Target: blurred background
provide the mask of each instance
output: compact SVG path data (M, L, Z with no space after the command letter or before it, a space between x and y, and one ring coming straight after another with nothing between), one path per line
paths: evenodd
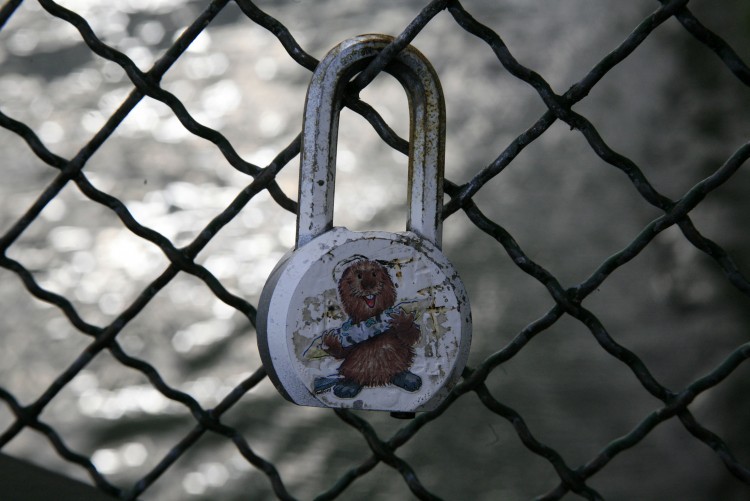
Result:
M713 171L750 137L750 90L672 18L603 78L574 110L588 118L611 147L635 162L659 192L675 200ZM625 175L599 158L579 132L557 122L473 197L482 212L511 233L523 250L568 288L583 281L609 256L626 246L660 212L642 199ZM726 278L715 262L692 246L677 228L669 228L632 261L612 274L583 304L600 319L614 339L639 355L660 382L676 392L706 373L748 338L749 302ZM565 316L491 373L486 382L496 399L520 412L536 438L559 452L570 467L581 466L663 404L645 391L628 367L603 351L584 324ZM293 61L276 38L229 3L166 74L161 86L176 95L198 122L222 132L243 159L263 167L298 135L310 72ZM177 246L187 245L252 179L232 167L215 145L188 132L165 104L145 97L87 163L83 173L96 187L120 199L139 222L165 235ZM74 27L27 0L0 31L0 112L29 126L53 153L72 159L134 89L122 68L93 54ZM6 253L29 269L42 287L67 297L86 322L109 325L169 263L159 248L129 232L111 210L91 201L70 182ZM196 423L186 408L161 395L141 373L122 366L106 351L98 355L45 409L40 418L57 430L71 449L87 456L116 485L127 487L148 472ZM219 300L200 279L180 272L117 337L126 353L152 363L169 385L191 394L208 409L261 365L249 319ZM448 12L441 12L412 41L435 66L444 88L447 108L446 178L462 185L489 164L547 110L535 90L509 74L486 44L461 29ZM398 450L428 490L446 499L530 499L555 487L560 480L551 465L525 448L509 422L487 410L470 392ZM497 32L520 63L538 72L560 95L581 78L660 4L654 1L530 0L466 0L461 3L477 19ZM293 496L309 500L372 454L363 437L328 410L298 407L283 400L267 380L244 396L221 420L240 431L256 453L274 463ZM444 222L444 251L460 271L471 299L474 330L469 366L475 367L555 305L541 283L519 270L500 245L458 212ZM750 497L750 488L733 478L714 452L673 419L662 423L634 448L619 455L587 483L609 500L738 500ZM92 340L75 329L59 310L33 298L13 272L0 267L0 385L25 404L35 401ZM344 109L340 124L335 223L352 229L400 230L405 226L406 157L386 146L363 118ZM262 192L213 238L197 259L228 289L255 305L266 278L282 254L293 245L295 218ZM363 33L400 34L427 2L395 0L257 1L258 6L284 24L306 52L319 59L339 41ZM68 0L59 3L83 16L101 40L126 54L146 72L205 7L204 2L176 0ZM208 433L141 496L146 500L273 499L268 479L245 460L230 441ZM746 273L750 266L748 173L742 170L690 213L699 231L722 246ZM5 233L59 173L41 161L18 135L0 128L0 235ZM750 367L745 363L718 387L698 397L689 407L699 421L722 437L739 460L750 465ZM727 41L745 61L750 61L750 4L742 0L690 2L696 17ZM2 451L90 483L85 470L60 458L44 436L26 428ZM361 94L403 138L408 136L407 99L396 80L383 73ZM340 499L410 499L412 495L398 472L382 464L349 486ZM405 424L383 413L361 413L384 440ZM292 160L277 177L283 191L296 200L299 159ZM15 421L8 406L0 405L0 430Z

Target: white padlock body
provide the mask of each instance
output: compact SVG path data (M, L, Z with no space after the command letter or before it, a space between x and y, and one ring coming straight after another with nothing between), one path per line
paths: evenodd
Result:
M285 397L299 405L407 412L431 410L440 403L459 377L467 359L471 337L471 315L467 295L455 269L436 246L411 232L391 233L377 231L353 232L345 228L334 228L285 256L272 273L262 293L258 313L259 348L270 378Z

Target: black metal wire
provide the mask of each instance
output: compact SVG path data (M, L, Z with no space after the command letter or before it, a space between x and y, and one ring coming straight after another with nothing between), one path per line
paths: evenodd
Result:
M723 39L704 26L687 8L688 0L659 0L661 6L639 23L627 38L562 95L556 94L542 76L518 62L496 32L473 17L457 0L433 0L405 28L352 82L346 105L366 119L388 146L407 154L409 142L398 136L372 107L356 96L440 12L447 9L458 26L490 46L504 69L535 90L547 108L540 118L506 147L494 161L461 186L446 180L445 189L451 199L444 209L444 219L462 210L474 225L497 242L519 269L544 285L555 305L544 315L525 327L504 347L464 373L463 378L437 409L419 415L384 441L364 418L345 410L335 410L337 417L360 433L373 455L347 472L316 500L334 499L381 462L397 471L413 494L420 499L440 499L420 482L416 470L395 452L467 393L475 393L487 410L507 420L527 448L550 463L561 483L538 499L558 499L571 491L590 500L603 497L586 482L617 456L640 442L658 425L675 417L693 437L712 449L735 478L750 486L750 470L738 460L720 436L699 423L687 407L697 396L721 383L750 357L750 343L739 346L713 370L680 390L671 390L658 381L638 354L615 341L595 314L583 306L583 301L615 271L640 254L659 233L676 225L691 244L713 260L736 289L750 297L750 283L723 247L701 235L688 215L708 195L730 179L750 157L750 142L740 146L718 169L674 201L658 192L635 162L610 148L589 120L571 109L610 71L623 61L668 19L675 18L699 42L709 48L738 80L750 87L750 69ZM278 499L293 499L275 465L255 453L238 429L225 425L220 419L266 376L262 367L234 388L214 409L204 409L192 395L169 386L154 366L129 354L118 342L117 336L180 271L202 279L216 297L244 314L254 324L256 307L228 291L208 269L194 262L197 255L251 199L266 189L283 209L295 212L298 206L280 188L274 178L300 151L298 135L264 168L245 161L223 134L196 121L177 97L160 87L161 79L195 39L228 4L230 0L213 0L147 73L142 71L125 55L100 40L84 17L50 0L38 0L48 13L73 25L93 53L122 67L133 85L132 92L92 138L69 160L51 152L28 125L0 112L0 126L20 136L38 158L60 172L36 200L0 238L0 266L16 275L31 295L58 308L75 328L93 340L36 400L24 407L9 390L0 387L0 396L16 418L0 437L0 449L27 427L44 435L62 458L85 469L98 489L123 499L137 499L208 431L228 439L248 462L265 474ZM623 172L640 196L662 212L625 247L601 263L591 276L574 286L565 288L554 275L529 257L506 229L483 214L473 197L559 119L582 134L594 152L606 163ZM569 466L559 452L537 439L521 415L492 395L485 383L491 372L520 352L531 340L566 315L581 322L606 352L629 369L645 390L664 404L646 416L631 432L607 444L594 458L576 468ZM188 131L214 144L231 166L253 178L246 188L186 246L178 249L162 234L137 222L122 201L92 185L83 171L88 161L146 95L167 105ZM170 263L110 324L100 326L85 322L69 299L43 288L22 264L6 256L9 249L71 180L87 198L111 210L133 234L158 246ZM90 458L71 449L54 429L39 417L65 386L105 349L121 364L142 373L159 393L188 409L196 425L144 476L125 489L114 485L95 467ZM244 15L273 34L293 60L312 72L319 62L303 50L286 27L249 0L235 0ZM21 4L21 0L9 0L0 10L0 30Z

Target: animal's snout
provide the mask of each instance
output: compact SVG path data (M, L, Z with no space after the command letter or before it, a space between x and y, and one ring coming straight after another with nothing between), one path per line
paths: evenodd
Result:
M365 274L367 275L364 275L361 281L361 285L362 289L367 290L371 290L375 288L377 284L377 279L369 274Z

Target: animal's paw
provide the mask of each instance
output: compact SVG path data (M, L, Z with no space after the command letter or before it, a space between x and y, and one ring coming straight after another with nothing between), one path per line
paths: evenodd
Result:
M410 345L415 343L419 340L420 332L420 328L415 322L415 318L416 316L414 312L408 313L401 309L399 312L391 313L390 329L401 341Z
M346 354L346 349L343 347L339 338L333 331L329 331L324 334L322 338L321 349L330 355L336 358L344 358Z
M390 314L391 319L390 324L392 328L395 328L400 330L408 328L413 325L416 317L414 312L408 313L402 309L398 311Z

